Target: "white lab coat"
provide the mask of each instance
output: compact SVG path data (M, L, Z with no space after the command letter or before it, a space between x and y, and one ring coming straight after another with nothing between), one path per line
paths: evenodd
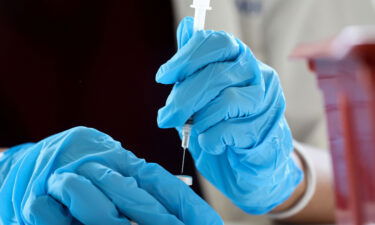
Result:
M211 0L213 10L208 12L206 24L208 29L223 30L234 34L248 45L259 59L275 68L279 73L287 101L286 116L293 132L294 137L297 141L323 149L328 149L328 142L322 97L313 74L307 70L306 61L292 61L288 57L299 43L322 40L333 36L340 32L344 27L351 25L362 25L375 24L375 12L370 0ZM216 192L205 184L205 191L209 201L227 221L247 221L243 224L253 224L254 218L246 215L233 207ZM194 15L194 11L188 6L193 2L189 0L173 0L177 23L182 17ZM255 224L267 224L264 220Z

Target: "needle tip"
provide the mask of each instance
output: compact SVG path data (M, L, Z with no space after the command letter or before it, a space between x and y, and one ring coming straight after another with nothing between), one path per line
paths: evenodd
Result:
M181 171L181 175L183 175L184 171L185 160L186 150L188 149L184 148L183 149L183 155L182 162Z

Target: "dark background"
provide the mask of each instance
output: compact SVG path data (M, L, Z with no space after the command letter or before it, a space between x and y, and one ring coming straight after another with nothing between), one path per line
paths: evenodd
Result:
M48 136L75 126L82 125L96 128L122 142L124 147L150 162L157 162L176 175L180 170L181 158L180 140L175 130L160 130L156 123L157 110L164 105L171 87L163 86L155 83L154 78L158 67L172 56L176 50L174 24L170 1L108 0L0 0L0 146L11 146L26 142L35 142ZM187 174L194 174L192 159L188 159Z

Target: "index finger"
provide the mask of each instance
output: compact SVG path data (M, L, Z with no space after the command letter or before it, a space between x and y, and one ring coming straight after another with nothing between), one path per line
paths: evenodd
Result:
M197 31L192 36L187 43L182 46L179 50L168 62L161 66L156 75L156 82L164 84L173 84L184 80L197 71L212 63L234 60L240 53L240 47L235 38L231 35L222 31ZM183 34L191 35L190 32L182 32L184 33L179 35L179 39L183 40L179 42L186 42ZM190 27L185 30L191 29ZM189 24L184 26L190 26Z

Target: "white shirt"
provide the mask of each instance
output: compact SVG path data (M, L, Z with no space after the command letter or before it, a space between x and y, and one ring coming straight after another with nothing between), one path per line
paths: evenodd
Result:
M246 43L252 50L258 58L273 67L278 71L284 90L287 101L286 115L294 137L297 141L323 149L328 149L328 141L322 95L319 90L315 77L308 69L305 61L293 61L288 58L296 46L300 43L323 40L338 34L344 27L354 25L375 24L375 12L372 6L371 0L211 0L213 10L208 12L206 24L208 29L223 30L232 33ZM205 188L209 200L224 218L231 220L242 220L242 214L233 208L228 208L228 202L218 198L211 188ZM186 0L173 0L177 23L183 16L194 16L194 11L189 7L192 1Z

